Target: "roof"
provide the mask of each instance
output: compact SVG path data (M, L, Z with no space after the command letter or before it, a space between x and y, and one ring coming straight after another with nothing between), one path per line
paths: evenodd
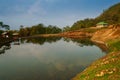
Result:
M15 35L13 36L18 35L19 35L19 33L14 33L11 35Z
M8 32L3 32L2 35L4 35L8 34Z
M101 22L97 23L97 25L107 25L109 23L104 22Z

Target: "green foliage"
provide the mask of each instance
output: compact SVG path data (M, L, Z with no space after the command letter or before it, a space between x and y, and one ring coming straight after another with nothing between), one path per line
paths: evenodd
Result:
M63 32L71 31L69 30L72 29L68 26L64 27L63 28Z
M95 19L97 21L104 21L110 24L116 24L120 23L120 14L119 16L120 12L120 3L118 3L112 6L106 10L104 10L102 14Z
M96 26L97 23L103 21L107 22L109 24L119 24L120 22L120 3L116 4L112 6L106 10L104 10L102 14L99 16L93 19L89 19L89 18L82 20L80 20L76 22L72 25L70 30L77 30L83 28L87 28Z
M95 25L96 24L94 20L95 19L90 19L89 18L82 20L78 21L72 25L71 30L77 30L83 28L88 28Z
M43 24L37 24L39 25L32 26L31 30L30 35L40 34L44 34L45 32L45 28Z
M49 34L60 33L62 30L56 26L48 25L50 26L46 27L46 33Z
M25 28L22 26L20 26L20 28L19 32L20 36L25 37L26 36L30 36L40 34L53 34L62 32L62 30L56 26L52 26L52 25L47 26L47 27L42 24L37 24L39 25L35 25L31 27L27 27Z
M4 22L0 22L0 27L2 27L3 23Z
M10 30L10 26L5 24L2 23L4 22L0 22L0 29L3 28L6 30Z
M42 45L47 42L50 43L55 42L61 39L61 37L38 37L34 38L31 38L27 39L27 43L31 42L35 44L37 43L38 44Z
M110 51L120 51L120 40L118 39L112 41L108 41L108 45L110 49Z
M0 30L0 36L3 32L3 30Z
M120 76L120 69L119 71L120 63L120 59L119 61L120 57L120 53L118 52L116 52L112 53L114 52L107 54L106 56L98 60L93 63L85 70L81 73L77 74L78 75L71 80L119 80L120 79L119 74Z
M5 30L10 30L10 26L8 25L3 25L3 28L5 28Z

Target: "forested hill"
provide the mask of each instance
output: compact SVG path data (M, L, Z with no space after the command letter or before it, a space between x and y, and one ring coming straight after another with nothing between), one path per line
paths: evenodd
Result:
M117 4L116 4L112 6L103 12L100 16L95 19L98 20L100 21L101 20L108 22L110 24L116 24L120 23L120 3L119 3Z
M103 10L103 13L97 17L93 19L85 18L87 19L81 20L80 20L76 22L71 26L69 30L77 30L82 28L91 27L95 26L98 22L104 21L110 24L119 24L120 22L120 3L118 3L105 10Z

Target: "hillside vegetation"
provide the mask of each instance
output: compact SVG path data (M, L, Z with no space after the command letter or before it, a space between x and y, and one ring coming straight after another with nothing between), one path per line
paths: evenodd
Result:
M110 24L111 25L107 28L102 29L95 32L92 37L91 40L99 43L103 43L107 45L109 49L109 53L104 57L94 62L86 69L81 73L77 74L72 80L120 80L120 59L119 61L120 57L120 3L119 3L115 5L114 5L108 9L104 11L101 15L94 19L96 21L94 22L99 21L104 21Z
M110 24L119 24L120 22L120 3L118 3L112 6L106 10L104 10L104 12L94 20L99 21L104 21Z
M97 23L102 21L106 22L111 25L112 24L120 24L120 3L118 3L105 10L103 10L103 13L97 17L93 19L91 18L87 18L83 20L80 20L76 22L70 27L67 26L65 29L68 28L66 29L70 31L73 30L77 30L83 28L95 27Z

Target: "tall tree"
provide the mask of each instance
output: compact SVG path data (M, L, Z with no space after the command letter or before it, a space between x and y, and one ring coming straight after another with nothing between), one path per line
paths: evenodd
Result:
M5 28L5 30L10 30L10 26L8 25L3 25L3 28Z
M3 22L0 22L0 28L3 28Z

